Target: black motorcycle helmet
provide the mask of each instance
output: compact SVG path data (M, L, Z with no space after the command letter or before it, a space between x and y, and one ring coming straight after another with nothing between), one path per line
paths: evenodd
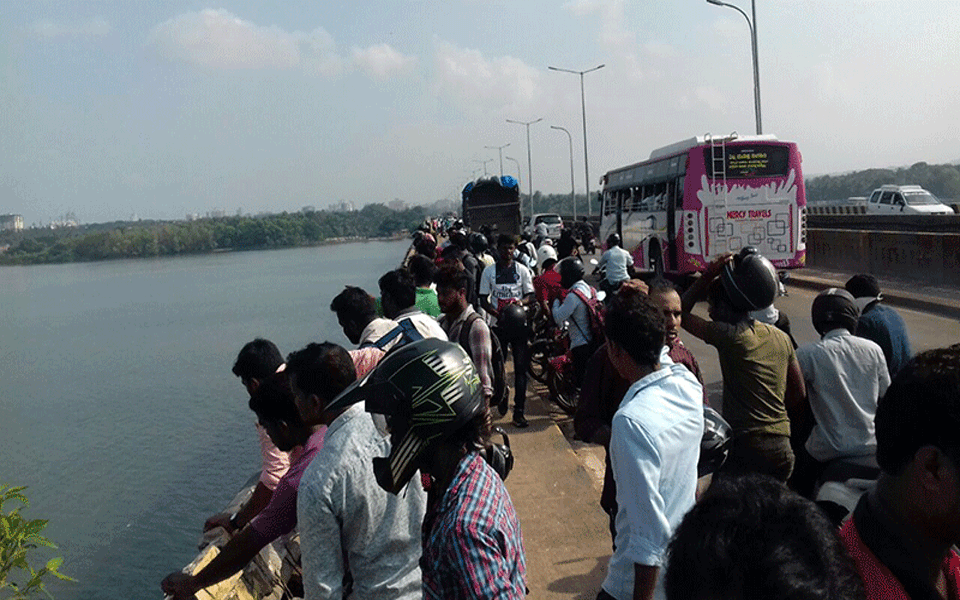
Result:
M814 300L811 307L811 315L814 327L821 336L833 329L840 327L847 329L852 335L856 329L859 316L859 312L852 294L841 288L830 288L821 292Z
M569 256L559 262L556 269L559 273L561 277L561 286L567 290L577 282L583 279L585 273L585 269L581 260L577 257Z
M612 247L621 245L621 239L619 234L615 233L611 233L607 238L606 243L608 248L612 248Z
M469 248L471 252L478 255L484 253L488 248L487 238L481 233L475 232L470 234L468 240Z
M763 309L773 304L779 287L776 271L770 261L764 257L753 246L745 246L733 260L725 265L720 277L721 282L729 300L735 309L740 312L745 312Z
M723 465L728 456L732 440L732 429L719 413L710 407L704 406L704 432L701 439L700 452L698 463L698 478L715 472Z
M327 410L338 410L364 400L366 412L382 415L391 438L390 456L373 458L373 470L379 486L392 494L399 494L419 467L421 456L486 410L478 375L471 359L459 344L433 338L427 338L397 348L385 355L373 371L346 389L328 406Z
M523 306L517 303L510 303L501 309L497 318L497 328L505 340L518 340L526 338L528 335L527 316Z

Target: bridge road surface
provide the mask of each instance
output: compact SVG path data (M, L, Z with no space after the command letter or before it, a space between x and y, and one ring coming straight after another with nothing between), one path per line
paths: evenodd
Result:
M520 518L526 552L529 598L594 599L604 579L611 549L607 518L599 506L599 495L603 478L604 456L602 447L574 440L572 420L548 402L546 388L531 380L528 386L527 416L531 427L520 431L510 424L510 413L501 418L494 414L495 421L507 431L516 457L516 465L506 483ZM960 343L960 323L957 319L894 306L907 323L914 352ZM790 318L793 334L800 346L818 339L810 318L810 306L818 290L788 285L789 295L776 300L776 306ZM700 363L712 405L719 408L722 385L716 350L682 331L681 338ZM700 303L696 312L706 318L706 304ZM842 285L842 281L833 281L833 285Z

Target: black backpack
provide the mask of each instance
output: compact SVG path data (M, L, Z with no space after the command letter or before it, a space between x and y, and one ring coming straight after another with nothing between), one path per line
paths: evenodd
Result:
M490 335L492 347L492 357L491 361L493 372L493 395L490 400L490 406L497 406L501 401L506 399L508 394L505 359L500 343L496 335L491 331ZM474 324L481 316L474 312L466 318L460 330L458 342L470 356L471 351L469 340L470 332Z

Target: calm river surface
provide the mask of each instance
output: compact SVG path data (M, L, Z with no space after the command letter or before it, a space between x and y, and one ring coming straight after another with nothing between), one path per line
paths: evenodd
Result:
M317 340L349 345L328 305L345 284L358 285L376 294L379 275L398 266L408 241L359 243L292 250L214 254L197 257L46 266L0 267L0 483L27 485L31 504L25 515L50 520L46 533L66 559L62 569L79 583L50 585L58 600L78 598L160 598L159 580L192 560L204 518L222 508L260 467L253 415L246 406L247 394L230 370L240 346L259 335L273 340L284 354Z

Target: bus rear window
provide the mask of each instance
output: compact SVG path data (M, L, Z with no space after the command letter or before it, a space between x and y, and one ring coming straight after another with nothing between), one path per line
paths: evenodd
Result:
M760 145L758 146L738 146L722 148L720 146L704 148L705 171L711 179L723 178L723 167L725 167L727 179L747 178L782 177L788 175L789 153L789 148L784 146ZM721 159L724 149L726 155Z

